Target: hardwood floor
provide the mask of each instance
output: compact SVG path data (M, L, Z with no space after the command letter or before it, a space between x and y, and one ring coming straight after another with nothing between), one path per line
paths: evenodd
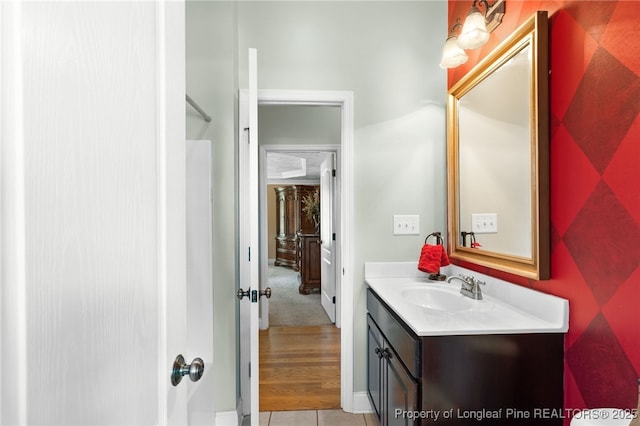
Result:
M260 364L259 368L260 380L260 396L259 407L260 411L280 411L334 409L340 409L340 330L333 325L289 327L271 327L267 330L260 330Z

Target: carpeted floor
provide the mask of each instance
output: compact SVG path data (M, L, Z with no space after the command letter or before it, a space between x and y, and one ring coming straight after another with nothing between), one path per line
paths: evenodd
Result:
M312 293L308 295L299 294L298 289L298 273L291 269L283 267L277 267L269 265L269 274L268 285L272 290L272 295L269 301L269 326L295 326L326 325L332 323L327 315L321 305L319 293Z

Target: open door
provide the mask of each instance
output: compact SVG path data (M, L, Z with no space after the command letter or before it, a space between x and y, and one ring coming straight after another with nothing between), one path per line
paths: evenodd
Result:
M0 421L4 424L187 424L187 384L171 385L172 365L180 353L189 365L200 354L190 353L187 345L185 239L185 27L184 2L78 2L0 2L0 38L3 48L0 57L0 355L4 368L0 369Z
M258 161L258 117L257 74L257 49L249 49L249 90L240 95L239 182L240 187L239 218L240 241L239 245L240 275L238 294L240 317L240 366L241 382L240 387L243 415L251 415L251 426L259 426L259 355L258 349L259 309L259 297L266 294L260 290L259 275L260 250L259 245L259 184Z
M331 321L335 323L336 319L336 281L335 258L335 251L334 212L335 180L335 153L330 153L321 165L320 200L320 211L321 266L321 303Z

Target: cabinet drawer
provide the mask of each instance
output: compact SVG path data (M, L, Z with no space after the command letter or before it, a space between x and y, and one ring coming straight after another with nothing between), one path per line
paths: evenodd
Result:
M277 248L283 250L291 251L293 252L297 251L298 247L297 243L296 241L286 240L277 240Z
M400 358L402 362L409 372L416 378L421 377L421 347L420 340L409 330L394 315L382 300L380 300L373 290L367 288L367 307L369 314L391 345Z
M278 249L277 252L278 257L282 260L286 260L294 262L298 261L297 260L297 256L295 252L292 252Z

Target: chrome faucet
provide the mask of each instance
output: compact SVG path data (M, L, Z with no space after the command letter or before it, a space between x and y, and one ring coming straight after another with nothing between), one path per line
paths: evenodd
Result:
M478 280L472 276L466 276L461 274L458 276L453 276L448 279L447 282L450 282L455 279L460 280L462 284L460 293L465 296L469 297L475 300L482 300L482 294L481 290L480 285L485 285L486 283Z

